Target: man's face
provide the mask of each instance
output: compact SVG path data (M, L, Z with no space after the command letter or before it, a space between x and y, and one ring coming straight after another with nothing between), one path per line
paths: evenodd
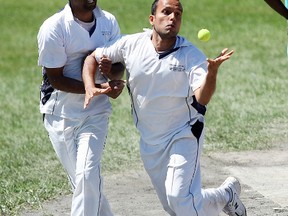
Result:
M182 13L183 11L181 3L177 0L159 0L155 15L150 15L149 20L150 18L150 23L153 27L154 29L163 39L168 38L175 37L178 33L180 29L182 17Z
M75 10L83 12L87 11L91 11L95 9L97 5L97 0L70 0L72 8Z

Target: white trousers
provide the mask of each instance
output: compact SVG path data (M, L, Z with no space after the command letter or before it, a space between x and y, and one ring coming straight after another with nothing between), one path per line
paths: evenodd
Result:
M227 193L224 188L206 189L202 189L200 167L200 156L202 149L204 133L203 128L204 124L198 122L196 126L194 124L191 129L189 126L182 131L174 135L169 143L166 143L162 145L150 145L141 140L140 143L141 156L146 170L151 179L151 181L163 206L164 210L172 216L218 216L219 214L227 203ZM194 127L194 135L191 130Z
M64 119L60 117L46 114L44 120L44 125L48 133L54 149L61 163L66 171L73 189L73 194L71 210L71 216L111 216L113 215L108 202L102 192L103 182L100 174L101 158L104 147L108 129L108 115L105 114L101 115L87 117L86 119Z

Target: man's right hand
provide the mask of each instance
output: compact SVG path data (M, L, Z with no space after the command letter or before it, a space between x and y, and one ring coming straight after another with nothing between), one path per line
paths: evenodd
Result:
M104 83L101 84L101 88L93 86L94 87L86 87L85 95L84 108L84 109L88 106L90 102L93 97L101 94L105 94L110 97L114 99L115 99L120 95L122 91L125 86L126 81L122 80L114 80Z
M101 88L98 88L94 86L95 87L87 87L85 90L85 94L84 109L88 106L90 102L93 97L101 94L108 94L112 89L108 84L106 85L101 84Z

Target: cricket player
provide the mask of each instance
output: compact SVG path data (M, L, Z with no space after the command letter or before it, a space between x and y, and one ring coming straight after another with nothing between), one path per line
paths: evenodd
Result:
M240 199L241 185L235 177L228 177L219 188L203 189L201 183L200 160L203 144L206 106L209 102L215 90L218 71L220 65L232 56L233 50L224 49L216 59L207 59L201 51L183 37L178 35L182 20L183 8L180 0L155 0L152 5L149 21L152 27L151 31L124 36L102 48L98 48L86 58L83 69L83 79L86 89L85 107L89 109L92 98L97 97L97 89L94 84L95 71L103 54L108 57L114 62L125 62L127 74L127 85L131 99L134 122L141 135L140 142L141 157L145 167L165 211L172 216L218 216L222 210L230 216L246 216L246 208Z
M91 101L91 105L88 109L83 109L83 103L85 96L85 92L84 85L82 81L82 68L83 62L86 56L97 47L102 46L108 41L113 39L120 35L120 30L117 21L113 15L101 9L97 6L97 0L69 0L64 9L45 20L40 29L37 37L39 52L38 64L42 66L43 80L41 87L41 91L40 110L44 117L44 125L48 133L54 149L60 161L67 173L72 187L73 193L71 212L71 216L111 216L113 215L109 205L102 191L103 183L101 176L101 158L108 129L108 119L111 112L111 106L108 96L115 98L120 94L124 86L122 82L112 81L108 82L108 78L112 80L121 78L123 74L124 68L120 65L119 70L113 67L111 72L111 62L107 64L102 64L102 71L106 71L105 75L98 73L93 82L98 86L102 94ZM107 88L109 93L103 94Z

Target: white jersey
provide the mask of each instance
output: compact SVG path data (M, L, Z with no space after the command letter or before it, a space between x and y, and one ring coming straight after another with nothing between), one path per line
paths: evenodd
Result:
M96 59L98 62L103 53L111 58L113 62L124 62L126 66L128 86L131 97L134 121L141 134L141 139L150 144L155 145L168 142L172 137L192 124L197 120L199 114L192 104L193 100L194 90L200 87L207 73L207 62L204 54L183 37L177 35L177 40L174 48L168 52L160 54L156 52L151 40L151 31L124 36L105 48L100 48L96 49Z
M38 64L44 68L55 68L64 67L64 76L82 81L82 69L84 58L97 47L102 46L109 41L114 39L120 35L120 30L117 21L113 15L96 7L94 14L96 20L94 28L89 32L79 25L74 18L69 4L65 5L64 9L47 19L40 28L37 38L39 53ZM111 105L107 95L101 95L93 98L89 107L84 110L83 107L85 94L77 94L69 93L54 89L50 85L47 78L45 80L45 71L43 71L44 79L41 88L41 94L40 109L41 113L51 114L66 118L81 118L89 115L93 115L105 112L111 113ZM107 81L106 78L97 73L99 75L95 79L95 83L102 83Z

